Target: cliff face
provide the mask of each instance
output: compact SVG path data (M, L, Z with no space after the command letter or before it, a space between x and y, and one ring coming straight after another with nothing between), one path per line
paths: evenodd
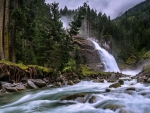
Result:
M84 37L74 37L74 42L78 45L81 56L82 63L88 66L92 69L96 71L102 71L104 69L103 65L101 61L101 59L99 55L99 52L96 50L95 49L94 45L91 41Z

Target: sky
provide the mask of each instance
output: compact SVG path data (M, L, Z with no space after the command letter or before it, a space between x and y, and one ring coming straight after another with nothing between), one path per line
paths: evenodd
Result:
M127 10L131 8L139 3L143 1L146 1L144 0L45 0L46 3L53 3L54 1L58 3L59 3L59 7L61 8L65 8L63 7L67 6L69 10L70 9L77 9L78 7L83 5L83 3L88 1L88 6L89 4L90 8L92 8L96 10L98 11L96 12L101 12L107 14L105 15L110 16L111 19L113 19L122 14Z

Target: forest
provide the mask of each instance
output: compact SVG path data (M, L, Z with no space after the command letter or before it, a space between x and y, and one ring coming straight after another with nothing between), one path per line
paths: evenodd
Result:
M54 68L58 71L62 71L68 68L73 71L77 70L81 63L80 59L80 55L77 48L74 46L73 42L72 37L78 34L78 33L84 35L98 39L100 42L104 42L110 45L111 49L110 52L114 55L118 62L124 63L129 65L137 63L141 58L150 48L150 8L150 0L147 0L139 4L127 11L122 15L113 20L110 20L110 17L102 13L90 8L87 3L82 3L84 5L75 10L71 10L67 8L67 6L61 9L59 7L59 3L46 4L44 0L27 0L29 1L21 0L1 0L0 7L0 59L3 60L4 59L12 62L21 63L28 65L31 64ZM63 24L60 17L68 17L70 14L73 19L69 25L70 29L63 28Z

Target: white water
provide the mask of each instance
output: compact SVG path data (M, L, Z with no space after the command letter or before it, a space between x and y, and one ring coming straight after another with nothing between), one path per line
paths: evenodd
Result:
M116 61L114 57L104 49L100 47L100 45L96 42L92 40L91 40L95 46L95 49L99 51L100 56L105 68L105 70L103 71L108 72L120 72L120 69L119 69Z
M82 81L76 85L57 88L53 88L38 90L34 90L26 92L20 92L13 94L4 95L0 95L0 113L150 113L150 84L145 84L137 83L136 79L131 81L125 81L125 84L118 88L110 88L109 87L109 85L113 83L107 83L106 81L103 83L94 83L91 81ZM107 71L120 72L120 71L114 58L114 57L105 50L100 47L96 42L92 41L95 45L96 49L98 50L102 57L101 58L102 60L105 64L105 71ZM86 94L88 98L86 99L85 103L80 103L77 101L61 101L60 99L62 96L76 94L78 93L84 93ZM89 100L92 96L96 97L96 102L94 103L90 103L88 102ZM128 73L130 75L134 72L133 70L131 71L126 70L124 73ZM136 89L134 90L127 90L127 88L131 88L132 87ZM109 88L111 92L105 92ZM140 70L135 70L134 75L137 71L141 70L139 69Z
M111 92L105 92L106 88L108 88L111 83L94 83L91 81L82 81L79 83L73 86L67 86L58 88L54 88L39 90L32 91L15 94L0 96L0 113L150 113L150 86L148 85L141 84L136 82L136 80L131 80L133 81L126 81L125 84L118 88L110 88ZM65 95L69 95L77 93L84 93L88 95L89 97L85 103L80 103L76 101L61 101L60 98ZM95 96L96 98L96 102L94 103L88 103L88 101L91 96ZM127 91L126 89L130 87L134 87L137 89L135 90L131 90ZM121 112L121 110L127 111L125 112Z
M109 52L102 48L100 46L98 43L91 39L88 40L91 40L94 45L95 45L95 49L98 50L102 61L104 65L105 70L103 71L108 72L121 72L122 74L131 75L133 76L139 73L140 71L141 73L142 67L141 65L139 68L138 68L134 70L128 69L127 69L120 71L120 70L115 59Z

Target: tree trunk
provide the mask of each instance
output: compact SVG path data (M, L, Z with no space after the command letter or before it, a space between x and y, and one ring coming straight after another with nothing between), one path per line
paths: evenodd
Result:
M4 59L3 45L3 34L4 20L4 0L0 0L0 58L1 60Z
M15 52L16 46L15 47L16 43L16 19L14 17L13 24L13 31L12 29L13 33L12 31L12 36L11 43L12 41L11 47L12 45L11 49L12 47L12 62L16 62L16 50ZM17 7L17 2L19 1L15 0L14 1L14 8Z
M4 35L4 51L5 59L8 60L9 60L9 6L10 0L5 0L5 22Z

